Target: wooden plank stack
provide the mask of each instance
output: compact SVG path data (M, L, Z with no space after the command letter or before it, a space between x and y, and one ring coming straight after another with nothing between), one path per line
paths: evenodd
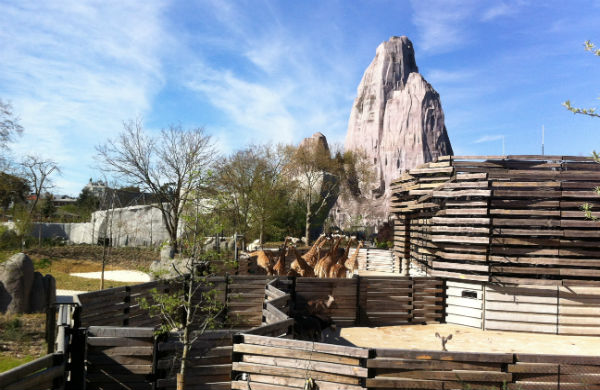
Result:
M392 250L367 248L360 248L357 259L358 263L358 269L360 270L393 273L400 273L400 267L397 258ZM349 258L352 258L356 250L355 248L351 248L349 252Z
M356 323L357 313L358 292L357 287L357 279L313 278L296 278L295 293L295 302L294 307L299 314L308 315L311 303L320 300L326 303L329 295L334 296L334 301L330 308L322 314L331 318L338 326L352 326Z
M533 390L542 389L546 390L575 389L594 389L599 387L600 383L600 357L596 356L541 355L527 354L516 354L514 363L508 365L507 369L513 376L513 384L510 388L526 390Z
M415 388L424 389L467 389L471 388L490 389L502 389L503 384L512 382L512 373L502 372L507 363L513 363L513 354L507 354L448 352L411 350L390 349L376 349L374 358L368 360L367 367L374 372L367 381L368 389L386 388L411 389Z
M581 207L584 202L597 207L600 203L600 197L594 190L600 183L600 165L589 158L562 156L503 156L459 157L443 156L435 162L425 164L406 173L393 184L392 210L399 217L395 223L395 254L422 264L431 276L517 284L547 284L563 280L597 280L600 275L600 251L597 247L597 241L600 236L600 221L587 220Z
M364 361L369 355L369 350L362 348L346 347L337 345L242 334L234 345L234 358L231 388L244 390L261 389L304 389L307 379L312 379L319 390L360 390L365 388L364 381L368 374L368 370L364 366Z
M89 326L86 341L87 345L86 352L86 389L101 389L105 390L134 388L139 389L151 389L154 380L153 374L154 328L101 327Z
M360 286L359 307L360 313L360 324L370 326L387 326L412 323L427 323L442 322L444 315L444 283L441 279L428 278L388 277L360 276L359 280Z
M269 278L265 276L243 276L237 275L235 276L230 276L227 286L227 310L228 324L237 328L250 328L262 325L262 309L265 296L265 289Z

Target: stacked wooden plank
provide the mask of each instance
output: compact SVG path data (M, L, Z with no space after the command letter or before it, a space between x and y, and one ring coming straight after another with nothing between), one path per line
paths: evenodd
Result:
M394 191L393 210L398 218L395 222L395 254L423 264L431 276L517 284L549 284L551 280L592 280L600 278L600 252L597 248L597 241L600 236L600 222L586 219L581 207L585 202L595 207L600 205L600 197L594 190L600 183L600 165L589 158L562 156L514 156L452 157L446 156L405 173L393 186Z
M514 286L506 285L502 286L489 284L485 286L485 311L484 316L485 320L484 329L491 330L519 331L558 334L557 323L557 316L559 308L556 286Z
M185 378L186 384L186 389L202 389L221 390L230 389L231 371L232 339L237 330L209 330L200 335L192 334L197 339L189 352ZM176 388L176 374L179 370L182 345L178 336L170 335L168 339L158 342L157 377L156 388L168 390Z
M276 286L280 284L278 279L273 279L267 283L265 290L265 298L262 311L263 315L263 325L243 332L249 334L274 337L292 337L293 333L294 319L290 317L291 305L291 295L281 290Z
M600 335L600 282L593 285L580 286L568 285L564 285L558 287L558 334L583 335Z
M309 308L314 306L314 302L318 301L327 302L329 295L334 296L334 301L330 308L321 314L330 317L339 326L351 326L356 323L358 295L356 278L349 279L321 278L297 278L295 288L295 308L298 313L306 315L310 313Z
M81 306L80 318L82 326L127 326L129 304L128 293L126 287L118 287L110 289L91 292L78 295L78 299Z
M360 290L358 302L360 314L360 324L371 326L388 326L412 323L424 323L441 322L444 317L444 281L433 278L383 277L367 276L369 277L358 277Z
M154 380L153 375L154 328L107 327L89 326L86 341L87 345L86 352L86 389L151 389Z
M369 349L340 346L336 345L242 334L236 342L234 346L233 380L231 384L232 389L250 390L255 389L305 389L307 379L311 379L319 390L357 390L364 389L364 381L368 374L368 370L364 366L364 361L369 355Z
M267 276L238 276L230 276L227 286L227 315L229 324L238 328L250 328L262 325L262 310L265 297L265 288L268 281Z
M513 354L446 352L391 349L375 349L375 357L367 360L367 367L372 371L366 385L369 389L386 388L409 389L467 389L471 388L486 389L503 389L504 384L512 382L512 374L503 370L506 364L513 363Z
M11 390L46 390L63 388L65 380L65 355L61 352L46 355L37 359L4 372L0 374L0 389Z
M507 370L513 377L513 383L509 388L513 389L532 390L542 389L547 390L574 389L595 389L600 387L600 357L596 356L543 355L525 354L515 354L515 364L509 364Z
M413 299L412 303L413 307L411 323L433 323L443 321L444 315L445 290L446 288L442 280L434 278L413 278Z
M392 250L367 248L360 248L357 258L359 270L384 272L393 273L400 273L399 263ZM353 257L355 253L355 248L351 248L349 252L349 258Z
M410 278L404 277L360 277L360 296L359 300L360 312L360 323L364 325L373 326L389 326L410 323L412 319L413 303L413 282Z

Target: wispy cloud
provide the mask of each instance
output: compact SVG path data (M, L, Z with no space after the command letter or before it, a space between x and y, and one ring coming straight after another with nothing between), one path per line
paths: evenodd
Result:
M499 18L517 14L526 3L526 0L508 0L489 6L484 2L473 0L411 0L413 11L413 21L420 35L420 46L427 52L445 53L463 47L473 39L473 21L491 22Z
M425 51L447 52L464 45L470 38L464 21L471 17L476 10L477 2L472 0L467 1L449 0L451 1L437 0L412 0L411 3L414 11L413 22L417 28L420 34L420 47Z
M517 8L515 4L510 5L506 3L502 2L501 3L493 6L485 10L484 10L483 14L481 18L482 21L488 21L493 20L497 18L511 15L517 12Z
M0 40L3 44L0 78L0 96L11 99L25 127L24 136L12 147L16 155L35 153L52 157L62 165L64 177L80 178L82 167L92 164L93 146L121 129L121 121L147 111L151 105L153 94L159 90L163 82L160 51L168 36L163 32L160 18L163 7L161 1L136 4L115 1L98 3L67 1L63 2L7 2L0 4ZM57 180L62 191L77 192L75 181Z
M475 144L483 143L488 142L496 141L504 139L504 135L487 135L483 136L472 142Z
M220 125L220 131L226 131L239 147L245 143L270 142L295 142L320 130L332 141L342 141L345 134L353 92L355 86L347 82L351 73L344 65L344 61L337 57L340 53L332 40L315 39L310 31L299 36L281 22L277 8L267 6L267 11L259 17L266 20L256 20L256 15L249 16L231 2L218 2L208 1L202 3L204 10L214 16L215 25L205 31L202 39L205 43L213 41L210 37L229 36L230 44L215 46L215 50L228 60L215 63L209 55L198 53L188 53L194 62L186 69L183 85L201 94L207 102L225 114L228 122ZM208 44L203 48L209 52Z

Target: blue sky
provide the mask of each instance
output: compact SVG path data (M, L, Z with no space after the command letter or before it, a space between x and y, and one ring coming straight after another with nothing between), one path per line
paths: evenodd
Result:
M11 101L26 133L11 147L15 156L34 152L57 160L64 173L55 179L58 193L77 194L89 178L102 176L94 167L94 147L121 131L123 121L142 116L148 129L155 131L172 123L204 127L224 154L255 142L297 142L319 130L332 142L342 144L357 86L379 43L394 35L406 35L413 41L419 70L440 94L450 138L456 154L501 154L504 135L507 155L540 153L541 126L546 126L546 154L587 155L600 146L600 120L567 113L560 103L569 98L575 106L600 106L600 59L583 50L583 42L588 39L600 44L600 1L382 1L242 1L212 0L204 1L100 1L0 2L0 98Z

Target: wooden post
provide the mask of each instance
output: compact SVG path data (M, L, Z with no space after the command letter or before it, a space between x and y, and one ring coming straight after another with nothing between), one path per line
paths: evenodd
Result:
M49 354L54 352L56 333L56 321L57 323L56 316L57 310L55 305L49 305L46 311L46 328L45 337L47 344L47 353Z

